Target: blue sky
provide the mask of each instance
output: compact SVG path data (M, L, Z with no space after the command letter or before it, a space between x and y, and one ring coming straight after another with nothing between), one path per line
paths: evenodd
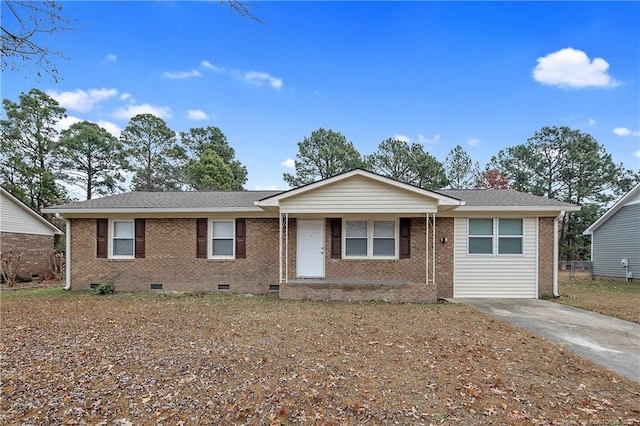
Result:
M17 101L19 94L36 87L50 94L66 107L68 116L61 128L81 119L97 122L117 136L132 115L147 111L160 116L177 132L203 126L217 126L225 133L238 158L249 170L247 189L287 188L281 174L288 172L297 152L297 143L321 126L343 133L363 155L374 152L381 141L392 136L420 143L441 162L458 143L482 166L501 149L524 142L543 126L564 125L592 134L616 160L636 172L640 167L640 2L543 2L521 3L493 2L256 2L253 11L264 24L241 19L216 2L63 2L64 13L73 18L76 29L47 39L50 48L63 51L70 60L57 62L62 79L58 84L46 76L37 80L32 68L2 72L2 97Z

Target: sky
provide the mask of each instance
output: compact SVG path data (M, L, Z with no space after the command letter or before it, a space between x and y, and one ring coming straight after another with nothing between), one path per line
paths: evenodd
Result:
M94 121L117 136L135 113L152 113L162 117L175 132L208 126L219 127L248 171L247 189L287 189L282 173L292 173L299 142L321 127L342 133L364 155L373 153L383 140L393 137L422 145L440 162L458 144L482 167L502 149L521 144L544 126L567 126L592 135L619 164L638 172L640 165L640 2L337 2L253 2L251 10L263 23L242 18L217 1L186 2L180 1L62 2L64 16L72 18L74 30L47 36L46 45L65 54L69 60L57 60L60 82L45 75L37 79L35 66L26 65L17 71L2 72L2 97L17 102L20 93L36 88L46 92L66 108L68 117L58 125L62 129L79 120Z

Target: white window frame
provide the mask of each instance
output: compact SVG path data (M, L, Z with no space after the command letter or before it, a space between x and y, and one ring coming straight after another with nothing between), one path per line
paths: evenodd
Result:
M496 243L497 245L496 250L496 254L500 256L524 256L524 244L525 222L524 218L498 218L496 225ZM507 234L501 236L499 226L500 220L521 220L521 234L517 235L511 235ZM521 249L521 253L500 253L500 239L520 239Z
M396 218L355 218L343 218L342 223L342 243L342 259L363 259L372 260L399 259L399 220ZM394 256L374 256L373 253L374 231L374 222L394 222ZM347 222L367 222L367 246L367 254L363 256L361 255L356 256L347 254Z
M109 221L108 248L108 258L113 259L135 259L135 221L132 219L112 219ZM115 239L125 239L123 238L115 238L115 223L130 223L131 225L133 234L131 238L132 242L132 251L131 255L115 255L114 252L115 245L114 242Z
M222 218L218 219L210 219L208 222L208 259L220 259L222 260L235 259L236 253L236 223L235 219L225 219ZM214 237L213 233L214 223L217 222L222 222L231 223L232 229L232 255L214 255L213 250L213 243ZM220 238L226 240L229 238Z
M525 256L525 218L521 217L473 217L471 218L467 218L467 255L472 256L510 257L520 257ZM522 224L522 233L519 235L501 235L499 231L499 224L500 220L520 220ZM470 235L470 224L471 220L492 220L492 235ZM492 237L491 253L471 253L469 241L474 238L488 238ZM521 239L521 253L500 253L500 238Z

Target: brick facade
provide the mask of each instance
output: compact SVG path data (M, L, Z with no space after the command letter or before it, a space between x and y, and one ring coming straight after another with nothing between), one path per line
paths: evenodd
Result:
M37 276L41 280L51 275L50 264L54 250L54 236L14 233L3 233L0 234L0 251L5 253L12 249L15 255L19 254L21 258L18 270L19 275L30 278Z
M96 258L96 219L71 219L72 252L71 257L72 289L88 289L92 283L97 284L109 280L113 281L118 290L149 290L152 284L162 284L162 289L169 291L217 291L219 285L228 285L231 292L242 293L264 293L269 291L269 285L278 283L278 219L247 219L247 253L245 259L218 260L196 258L196 219L146 219L145 230L146 256L142 259L129 259L123 260Z
M246 258L226 260L200 259L196 258L196 219L146 219L145 230L146 258L121 260L96 258L96 219L71 219L72 257L72 288L85 289L111 279L119 290L149 290L152 284L161 284L164 291L219 291L219 285L228 285L229 291L236 293L267 293L279 280L278 220L274 218L247 219ZM434 255L431 229L427 240L424 218L411 218L411 256L407 259L376 260L364 259L331 259L331 242L330 221L325 219L325 279L301 280L296 275L296 248L297 234L296 219L291 218L288 227L288 283L279 283L280 298L298 300L331 300L352 301L383 300L399 302L434 302L441 298L453 297L454 245L454 218L437 218L435 229L435 277L426 282L426 248L428 243L430 260ZM539 295L552 293L553 267L553 218L539 218Z

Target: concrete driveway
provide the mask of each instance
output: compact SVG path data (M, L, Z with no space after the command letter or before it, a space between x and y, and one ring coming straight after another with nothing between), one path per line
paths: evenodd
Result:
M453 303L464 303L512 324L549 341L563 345L565 349L630 379L640 383L640 325L595 313L549 301L533 299L467 299L457 298L448 300Z

